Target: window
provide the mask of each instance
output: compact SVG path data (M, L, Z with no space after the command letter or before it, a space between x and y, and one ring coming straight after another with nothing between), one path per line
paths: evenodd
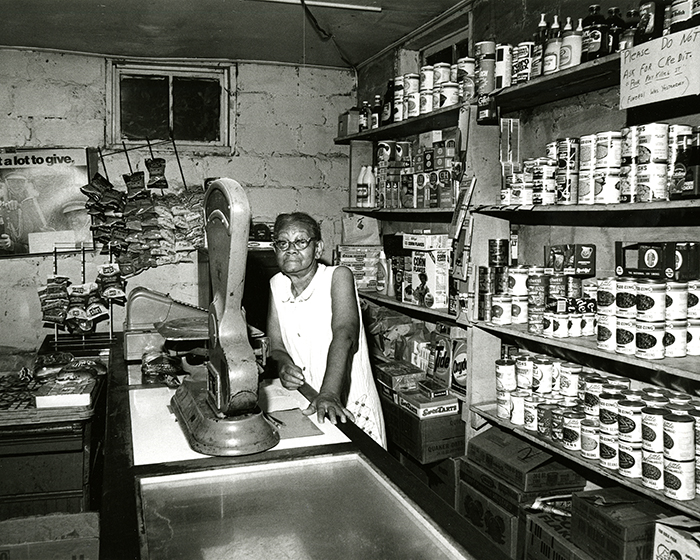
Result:
M112 143L142 143L146 140L156 142L169 140L172 135L179 145L204 146L227 146L229 142L228 124L229 106L229 68L209 67L173 67L130 64L114 64L112 76Z

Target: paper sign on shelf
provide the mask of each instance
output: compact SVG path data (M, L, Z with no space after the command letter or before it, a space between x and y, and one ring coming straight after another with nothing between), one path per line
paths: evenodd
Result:
M691 29L678 32L621 51L620 88L620 108L625 109L669 99L700 94L700 26Z

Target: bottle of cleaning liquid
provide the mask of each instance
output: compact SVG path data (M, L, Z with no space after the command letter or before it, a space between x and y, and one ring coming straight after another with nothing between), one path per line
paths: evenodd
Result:
M393 265L391 257L386 259L387 267L387 279L386 286L387 284L386 292L387 297L395 298L396 297L394 277Z
M366 177L368 166L362 166L358 175L356 183L356 199L357 207L363 208L368 206L368 186L366 181Z
M377 292L383 295L387 295L388 279L389 274L388 267L387 259L384 251L380 250L379 258L377 264L377 281L376 279Z
M367 185L367 190L368 194L366 207L373 208L377 207L376 200L376 172L371 166L367 166L367 171L365 177L365 182Z

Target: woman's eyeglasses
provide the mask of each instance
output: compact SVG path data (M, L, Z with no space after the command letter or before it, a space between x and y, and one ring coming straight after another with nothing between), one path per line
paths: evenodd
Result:
M292 241L281 239L276 240L273 244L275 248L280 251L286 251L292 246L297 250L303 250L308 247L312 240L308 238L302 238Z

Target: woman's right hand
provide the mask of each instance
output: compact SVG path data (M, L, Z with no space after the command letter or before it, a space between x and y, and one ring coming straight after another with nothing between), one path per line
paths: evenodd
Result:
M282 385L289 390L297 390L305 381L305 379L301 368L292 363L282 365L279 371L279 375Z

